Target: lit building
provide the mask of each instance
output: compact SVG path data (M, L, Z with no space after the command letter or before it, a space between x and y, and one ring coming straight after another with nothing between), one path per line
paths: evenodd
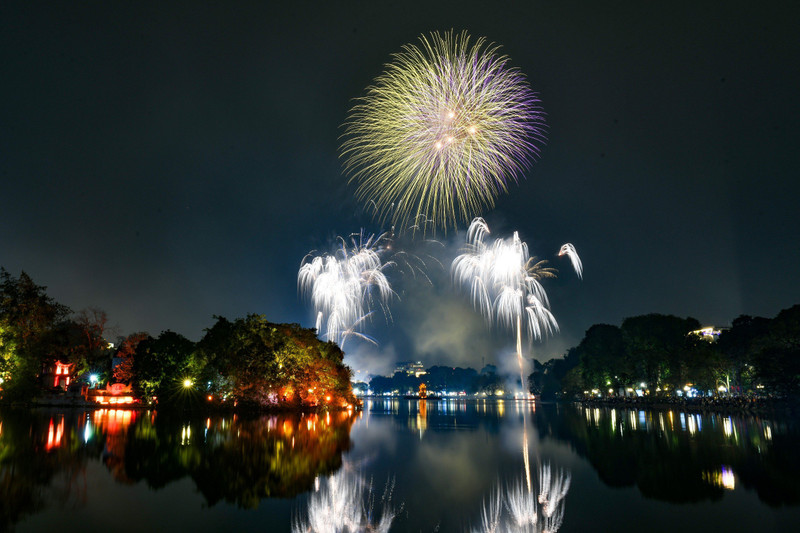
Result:
M59 361L55 361L52 365L46 365L43 371L43 381L46 385L50 385L66 390L73 378L72 373L72 367L75 366L71 363L63 363Z
M401 361L403 362L398 362L395 371L395 373L399 372L404 373L418 377L426 374L423 364L419 361L415 362L409 361Z
M710 326L689 332L689 335L695 335L699 337L704 340L711 342L715 342L718 340L719 336L723 330L722 328L716 328L713 326Z
M89 394L89 400L102 405L114 405L131 404L135 402L132 389L132 385L126 385L119 382L114 384L107 384L106 389L93 389Z

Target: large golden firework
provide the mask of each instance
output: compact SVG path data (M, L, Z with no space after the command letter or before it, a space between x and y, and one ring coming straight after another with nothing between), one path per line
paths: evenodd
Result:
M496 195L507 190L510 182L516 182L539 152L539 146L544 140L544 115L538 99L522 73L508 65L508 58L498 53L499 47L479 37L472 45L466 31L457 35L451 32L421 36L419 46L406 45L350 111L341 150L345 171L357 185L356 195L360 200L374 202L376 218L382 223L389 222L401 233L409 227L422 228L424 223L447 230L493 206Z

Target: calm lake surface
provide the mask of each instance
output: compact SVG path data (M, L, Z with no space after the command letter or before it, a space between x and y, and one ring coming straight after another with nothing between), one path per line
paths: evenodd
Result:
M800 422L789 418L601 408L494 400L415 401L366 399L363 413L322 415L208 416L120 410L0 410L0 531L281 531L302 530L315 523L391 526L391 531L478 531L482 526L482 508L506 526L516 518L536 515L536 526L510 530L607 531L797 531L800 524Z

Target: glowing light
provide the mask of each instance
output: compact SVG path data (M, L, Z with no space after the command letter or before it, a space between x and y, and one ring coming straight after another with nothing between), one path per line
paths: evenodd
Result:
M715 472L709 472L703 473L703 479L713 485L724 488L728 490L735 490L735 475L732 469L726 465L722 465L720 470Z
M723 420L723 430L726 437L731 437L733 434L733 429L732 420L729 416Z
M383 264L381 257L385 235L367 237L360 232L358 242L353 235L350 248L343 238L339 237L340 247L332 254L327 254L309 259L310 255L305 257L298 273L298 287L303 294L309 295L314 309L317 314L317 330L321 331L325 324L325 337L343 346L347 338L352 335L376 343L359 331L376 303L385 310L393 293L389 282L383 271L385 267L394 263Z
M193 386L193 384L192 380L188 379L186 379L183 381L183 385L185 388L189 388Z
M406 45L350 112L346 123L345 140L341 149L345 170L357 185L356 195L359 199L374 201L381 222L388 220L402 229L418 216L424 216L441 228L455 227L459 221L467 221L485 208L493 206L495 197L507 191L510 182L516 182L539 152L539 146L544 140L544 116L538 99L521 73L508 65L508 58L498 53L498 47L480 38L473 45L467 33L420 36L420 45Z

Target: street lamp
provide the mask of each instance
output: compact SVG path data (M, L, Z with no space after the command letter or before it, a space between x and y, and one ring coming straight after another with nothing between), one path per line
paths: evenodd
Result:
M91 374L89 377L90 386L94 388L97 384L99 380L99 378L97 374Z
M186 388L191 388L193 385L193 383L190 378L189 380L188 378L183 381L183 386Z

